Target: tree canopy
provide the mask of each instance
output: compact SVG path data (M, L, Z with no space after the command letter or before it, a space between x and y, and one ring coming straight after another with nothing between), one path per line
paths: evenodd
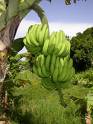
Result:
M71 43L71 56L73 59L75 68L77 69L75 70L84 70L90 67L91 67L91 66L93 59L93 27L91 28L89 28L82 33L77 33L77 36L73 37L72 36Z

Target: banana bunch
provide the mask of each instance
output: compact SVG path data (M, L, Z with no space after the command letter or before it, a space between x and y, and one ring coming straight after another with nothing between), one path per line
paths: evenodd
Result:
M52 78L54 82L64 82L69 81L72 77L74 73L73 64L72 58L71 60L69 56L70 54L70 42L67 40L63 31L57 32L53 32L50 37L49 35L49 31L47 25L40 25L36 24L36 25L30 27L27 33L25 38L24 39L24 43L28 51L32 53L32 54L36 54L35 61L33 65L33 72L37 74L38 76L43 77L50 77Z
M56 81L56 80L60 82L66 82L70 80L71 80L72 76L74 75L75 71L73 67L73 63L72 58L71 60L68 56L64 58L65 59L60 58L58 68L59 69L58 73L58 77L55 79L54 77L54 81ZM55 68L56 70L56 67ZM54 74L54 76L55 76L55 75Z
M67 40L63 31L59 31L61 32L53 32L50 37L50 38L45 41L44 43L43 50L42 50L44 55L53 54L55 54L57 56L64 57L68 55L69 53L70 55L70 42L68 41Z
M71 59L67 56L68 57L64 57L64 59L56 56L55 54L51 55L45 56L43 54L39 54L41 55L37 56L35 65L33 65L33 72L40 76L41 77L51 77L55 83L56 82L58 81L60 82L64 82L69 81L72 77L74 73L73 63L72 59Z
M41 51L42 51L42 47L44 43L44 42L49 36L49 32L48 28L46 24L45 25L39 24L35 24L37 25L34 25L29 28L25 38L24 37L24 41L23 41L28 51L29 51L33 54L35 54Z
M73 67L73 63L72 59L71 59L67 56L63 58L57 57L54 55L52 57L50 69L51 75L54 82L58 82L56 81L61 82L66 82L70 80L71 80L72 77L75 72Z
M38 55L40 56L37 56L35 65L33 65L33 72L39 76L42 77L49 77L48 68L48 63L47 65L48 59L47 61L45 60L50 58L49 57L45 58L46 57L42 54Z

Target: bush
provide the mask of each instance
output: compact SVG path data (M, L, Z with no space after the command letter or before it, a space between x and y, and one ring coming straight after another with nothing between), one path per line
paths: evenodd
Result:
M89 88L93 87L93 68L92 68L88 70L80 73L78 73L74 76L73 80L73 84L82 86L88 88Z
M72 37L71 42L71 57L72 57L74 62L74 66L77 71L80 71L85 70L92 66L93 54L93 28L90 28L88 29L81 34L82 33L78 33L76 37Z

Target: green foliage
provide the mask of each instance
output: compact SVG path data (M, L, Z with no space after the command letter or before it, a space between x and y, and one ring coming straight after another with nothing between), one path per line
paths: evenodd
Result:
M30 77L30 83L26 83L24 86L16 87L14 88L13 95L15 99L14 100L15 106L12 110L12 119L16 121L19 121L20 124L26 124L24 123L33 124L45 124L43 123L50 124L55 124L53 123L62 124L60 123L65 124L69 123L74 124L82 124L80 120L80 117L78 111L80 107L80 106L74 103L72 99L69 98L69 95L66 94L67 91L64 91L65 97L65 102L67 103L67 107L65 109L60 103L60 98L58 93L56 89L54 84L50 81L47 79L42 79L38 77L34 74L30 72L31 73L26 73L27 71L22 72L24 73L20 73L23 78L23 75L28 74L28 78L25 79L28 80L29 80ZM21 80L18 74L18 76L15 80L19 82ZM45 81L46 80L46 81L48 85L48 81L50 86L47 85L45 88L46 83L45 85L44 83ZM68 94L70 93L68 90ZM50 87L51 85L51 89Z
M72 57L74 62L74 66L78 72L79 71L86 70L88 68L92 66L93 56L93 28L90 28L88 29L81 34L82 33L78 33L76 37L72 37L71 42L71 57Z
M73 84L79 85L85 87L89 87L89 88L93 87L93 68L92 68L88 70L80 73L78 73L74 76L73 80Z
M31 72L31 67L29 63L28 59L26 59L23 61L21 61L20 56L21 55L16 55L18 56L13 56L9 58L10 66L10 71L6 78L5 82L6 84L6 90L8 91L9 101L9 109L7 112L8 117L15 121L11 123L23 124L27 123L28 124L45 124L43 123L50 124L55 124L53 123L62 124L60 123L65 124L84 124L86 109L86 100L85 98L89 90L87 87L83 87L83 85L75 84L69 82L61 84L57 83L57 85L50 80L52 79L46 78L41 78ZM60 103L62 102L63 104L63 99L66 105L65 107ZM58 90L58 86L61 88ZM59 90L61 91L60 93ZM63 92L63 97L62 95Z
M12 49L11 54L16 54L23 49L24 45L23 40L23 38L19 38L19 39L14 40L12 44L11 49L11 51Z
M23 54L21 55L9 56L9 70L6 76L6 78L4 82L4 91L6 91L8 95L8 107L7 111L4 111L10 119L15 121L11 121L12 124L55 124L81 124L83 123L84 117L83 117L85 113L83 113L83 115L81 110L82 106L85 106L85 102L84 98L87 92L86 88L79 87L74 85L70 85L70 88L68 88L62 89L61 85L59 83L55 84L48 78L41 78L31 72L32 70L32 66L30 62L32 62L33 58L29 58L27 54ZM43 23L47 23L46 17L44 15L44 11L37 4L41 1L39 0L25 0L19 1L15 0L14 2L11 0L7 1L9 3L5 4L7 3L2 4L2 1L7 2L3 0L1 0L0 7L0 30L2 30L6 25L13 17L17 15L21 17L19 18L22 19L30 10L30 8L36 11L40 18L42 22ZM16 54L22 49L24 45L22 41L24 39L17 39L12 46L13 50ZM64 101L66 105L65 108L62 104L63 100ZM25 57L25 61L20 60L24 57ZM1 107L0 106L0 111L3 111ZM66 83L65 86L67 85L68 87L68 83ZM81 107L81 103L83 104ZM82 117L83 119L81 119L81 115ZM69 49L66 50L69 51ZM66 44L65 47L67 46ZM81 95L82 92L82 97Z
M25 123L32 124L45 124L43 123L50 124L55 124L53 123L62 124L72 123L75 124L82 124L84 119L84 112L82 115L82 119L79 118L81 118L80 115L81 114L83 110L82 110L85 105L84 98L87 91L83 88L80 89L78 86L71 85L70 81L68 87L68 83L67 83L60 85L59 84L61 92L60 92L58 91L58 87L48 78L41 78L31 72L31 70L28 70L32 67L29 65L29 61L26 60L22 61L20 60L20 56L19 56L13 56L9 58L10 66L10 72L7 76L5 81L6 85L6 90L8 91L9 101L9 108L7 112L8 117L12 119L10 120L14 120L15 121L10 123L25 124ZM66 106L65 109L61 103L62 102L63 102L64 99ZM23 64L23 62L26 62L26 64ZM63 97L61 93L62 91L63 93ZM61 88L64 86L64 89ZM82 102L82 106L81 104Z
M93 86L93 71L91 67L91 69L84 72L78 73L73 78L72 80L65 83L61 82L63 83L58 82L54 83L53 82L51 78L41 78L36 75L32 72L32 68L35 63L37 56L36 57L30 53L26 52L28 53L17 54L9 56L9 71L4 82L5 90L8 94L8 109L6 113L10 120L14 120L14 121L10 123L23 124L55 124L69 124L85 124L85 114L87 113L87 109L90 104L89 100L90 98L88 93ZM13 50L19 51L21 47L17 48L17 45L16 48L12 49ZM91 116L93 112L91 110ZM86 100L86 96L88 97ZM25 59L21 59L24 58L25 56ZM22 43L22 38L21 41ZM1 110L2 112L2 107Z
M21 124L26 124L24 123L31 124L62 124L84 124L85 122L85 116L87 109L87 105L86 96L89 91L89 86L87 86L91 84L86 85L82 85L84 84L79 82L82 77L84 81L85 76L87 78L90 76L88 84L91 80L92 83L92 69L84 75L84 73L80 75L81 74L76 74L72 81L68 81L65 83L63 82L61 83L57 81L54 84L51 78L41 78L36 75L32 72L32 68L35 63L37 56L33 55L30 54L32 53L22 53L24 54L20 54L13 56L11 55L9 58L9 69L10 71L6 78L5 83L6 83L6 87L5 87L8 92L9 100L9 109L7 112L7 114L12 121L13 119L16 123ZM24 61L21 59L25 57Z
M87 103L87 111L91 113L93 112L93 88L91 88L91 89L87 95L86 97Z

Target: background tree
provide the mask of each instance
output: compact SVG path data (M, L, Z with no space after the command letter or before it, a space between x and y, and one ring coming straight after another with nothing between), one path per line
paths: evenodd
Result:
M77 33L77 36L73 37L72 36L71 43L71 57L73 58L74 64L75 67L77 71L80 71L85 70L92 66L93 60L93 28L89 28L82 33Z

